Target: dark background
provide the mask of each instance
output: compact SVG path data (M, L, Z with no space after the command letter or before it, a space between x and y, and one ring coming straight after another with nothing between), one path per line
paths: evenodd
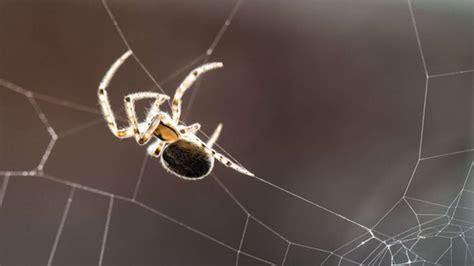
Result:
M266 265L249 254L280 265L291 241L285 265L312 265L321 263L331 251L367 232L363 225L391 237L416 225L406 197L399 203L413 174L407 196L448 206L462 188L472 161L473 137L473 1L412 0L412 4L427 73L424 68L408 2L400 0L266 1L244 0L209 60L224 62L224 68L207 74L198 88L193 88L184 101L184 122L201 122L204 132L211 133L219 121L224 124L219 144L247 168L271 184L239 174L217 164L214 175L198 182L185 181L165 173L156 159L145 159L145 149L130 139L118 141L108 130L100 115L96 94L97 86L108 67L127 49L99 0L40 1L0 0L0 77L34 93L33 97L59 137L46 161L44 173L25 177L14 171L32 170L38 165L51 137L26 96L8 89L4 81L0 87L0 166L3 201L0 210L0 265L46 265L55 246L52 265L96 265L99 260L108 210L111 214L102 265L235 265L238 248L249 255L239 255L239 265ZM201 63L205 53L235 5L234 1L110 0L109 5L136 55L170 96L189 70ZM122 98L129 92L158 89L135 60L131 59L119 70L109 90L115 111L123 111ZM60 238L55 241L72 185L76 187ZM275 185L348 218L352 223L270 185ZM432 205L422 205L415 213L430 213ZM438 244L430 244L427 254L439 254ZM241 239L248 211L250 215L242 243ZM245 210L240 208L223 186L241 203ZM465 152L433 158L429 157L465 150ZM367 257L370 252L360 251L357 256ZM423 126L423 142L420 149L420 132ZM350 259L360 263L365 259L359 257ZM113 193L113 208L108 208ZM177 73L190 62L194 64ZM381 220L394 205L394 210Z

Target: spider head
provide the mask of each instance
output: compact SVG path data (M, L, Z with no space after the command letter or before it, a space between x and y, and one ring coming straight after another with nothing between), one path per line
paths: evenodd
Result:
M201 179L208 175L213 168L214 160L213 156L206 151L201 145L185 139L181 139L165 146L161 156L161 162L163 167L179 177L190 180L196 180Z

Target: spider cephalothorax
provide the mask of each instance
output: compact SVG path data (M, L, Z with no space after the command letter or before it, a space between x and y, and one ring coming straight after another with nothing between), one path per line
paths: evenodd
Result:
M216 159L224 165L244 174L254 176L249 171L212 149L220 133L222 127L220 123L206 144L195 135L200 128L200 124L196 123L188 126L180 123L182 97L187 89L191 87L200 75L210 70L222 67L222 63L211 63L205 64L195 69L188 75L177 89L172 102L172 115L170 116L167 112L160 110L160 105L169 100L169 96L154 92L138 92L127 95L124 99L125 109L129 123L127 128L118 128L107 94L107 88L115 73L132 53L130 50L117 59L107 72L99 85L98 96L102 111L109 128L114 135L119 138L127 138L134 137L138 145L146 145L153 137L154 141L147 149L149 155L155 157L161 157L160 161L165 169L182 178L190 180L202 179L210 173ZM135 110L135 102L143 99L150 99L154 100L143 122L138 122Z

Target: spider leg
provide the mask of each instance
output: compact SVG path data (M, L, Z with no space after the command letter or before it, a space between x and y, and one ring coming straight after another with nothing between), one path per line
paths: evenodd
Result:
M217 152L216 152L214 156L217 160L226 166L231 168L243 174L250 176L255 176L255 175L243 167L233 162L229 159L223 155Z
M110 130L116 137L121 138L128 138L133 136L133 131L129 128L125 128L119 129L117 125L115 117L112 109L110 103L107 93L107 88L116 72L120 67L132 53L129 49L119 58L113 63L101 81L99 87L98 92L98 96L99 102L104 118L107 122L108 126Z
M129 122L130 126L133 130L133 134L138 144L142 145L147 143L159 125L162 116L160 115L159 106L170 98L166 95L162 94L153 92L138 92L127 95L124 99L125 108ZM144 133L141 133L135 109L135 101L144 99L148 99L146 98L155 99L155 100L150 110L147 115L147 119L149 119L144 122L149 124L148 128L146 128Z
M151 144L147 147L147 152L150 156L158 158L161 154L161 150L162 151L164 146L166 143L158 139L156 141Z
M201 126L199 123L195 123L193 124L188 126L184 126L180 128L180 132L181 134L190 133L194 134L195 133L200 130Z
M189 89L198 78L198 77L204 73L214 69L223 67L223 64L219 62L214 62L212 63L208 63L196 68L190 72L177 89L174 96L172 103L172 115L173 121L177 122L180 119L182 98L186 90Z
M164 94L159 94L159 98L155 98L157 99L152 103L150 108L147 113L145 121L149 121L158 114L160 113L160 105L164 103L166 101L170 99L170 97Z
M201 144L202 147L212 154L212 156L216 159L221 163L230 168L245 175L251 176L255 176L255 175L243 167L233 162L228 158L222 154L209 147L202 141L197 137L193 137L197 142Z
M211 149L217 140L221 132L222 128L222 123L219 123L215 130L209 139L207 143L207 146Z

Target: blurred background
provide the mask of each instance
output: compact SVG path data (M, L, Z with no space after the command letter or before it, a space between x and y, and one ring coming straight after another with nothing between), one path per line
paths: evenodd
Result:
M0 9L0 265L303 265L414 264L473 265L473 190L470 174L473 146L473 34L474 2L470 0L327 0L296 1L164 0L80 0L1 0ZM184 98L182 120L188 124L201 122L203 131L210 135L219 122L225 124L218 144L258 177L243 176L216 163L214 175L198 182L184 181L166 173L157 160L145 156L146 149L131 139L118 140L108 131L97 104L96 88L108 68L127 48L106 10L107 4L141 64L130 58L113 79L109 91L113 107L124 126L122 97L137 91L160 91L155 82L170 96L190 70L207 61L222 61L225 68L208 73ZM142 118L148 103L137 105Z

